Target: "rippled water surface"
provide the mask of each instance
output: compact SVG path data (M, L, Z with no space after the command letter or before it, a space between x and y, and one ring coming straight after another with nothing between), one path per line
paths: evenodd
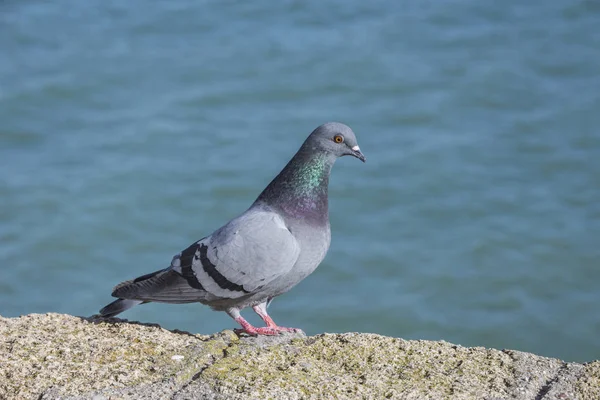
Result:
M442 339L456 343L517 349L579 361L600 358L600 10L598 1L564 0L540 2L471 0L374 2L353 1L253 2L185 1L1 1L0 5L0 314L6 316L48 311L90 316L109 301L113 284L167 266L173 255L244 210L286 162L313 128L327 120L339 120L352 126L368 159L367 165L346 157L335 164L329 189L333 242L327 259L313 275L271 305L273 318L283 325L303 327L308 334L359 330L407 338ZM236 325L226 315L197 304L180 306L153 304L133 308L122 317L207 334Z

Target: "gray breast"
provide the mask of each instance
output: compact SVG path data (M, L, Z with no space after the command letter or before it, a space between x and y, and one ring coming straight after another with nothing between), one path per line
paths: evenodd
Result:
M330 245L331 237L330 224L327 222L326 226L317 227L303 224L291 227L290 230L300 243L300 255L294 267L285 275L271 283L269 290L273 291L271 297L284 293L300 282L313 272L319 265L326 255Z

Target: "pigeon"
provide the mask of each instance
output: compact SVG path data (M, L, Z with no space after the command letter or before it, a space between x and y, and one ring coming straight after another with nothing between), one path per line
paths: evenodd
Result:
M236 332L251 335L276 335L282 332L301 332L300 329L278 326L267 313L267 308L274 298L288 291L314 271L324 258L330 246L331 236L328 208L328 183L331 169L337 158L348 154L366 162L353 131L343 123L329 122L318 127L311 133L291 160L262 192L248 210L174 256L169 267L120 283L113 289L112 296L119 299L100 309L100 318L110 318L136 305L152 302L175 303L202 303L217 311L224 311L241 326ZM251 306L265 323L266 327L254 327L240 315L240 310Z

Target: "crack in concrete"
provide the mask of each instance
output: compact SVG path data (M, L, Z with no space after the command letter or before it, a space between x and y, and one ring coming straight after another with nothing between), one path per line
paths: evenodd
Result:
M564 363L558 364L558 360L554 360L541 358L531 359L528 353L524 353L512 350L503 350L503 353L508 355L512 362L511 371L514 380L513 387L508 391L513 398L522 398L524 397L532 399L539 400L550 390L552 381L557 379L560 372L561 367L564 367ZM539 375L534 375L533 371L547 372L547 374Z
M577 398L577 383L583 375L585 371L584 366L580 364L563 362L563 364L554 378L549 384L546 392L538 400L546 400L573 399Z
M224 359L228 356L228 349L234 346L234 343L228 343L227 347L223 348L221 357L217 357L211 354L211 357L207 364L200 368L198 372L197 372L191 377L189 381L184 384L179 388L171 394L170 400L176 400L178 395L182 393L191 385L196 381L199 380L204 372L205 371L216 363Z
M551 378L546 380L545 384L541 387L536 396L534 400L541 400L549 393L552 388L553 384L557 382L561 373L566 370L568 366L564 361Z

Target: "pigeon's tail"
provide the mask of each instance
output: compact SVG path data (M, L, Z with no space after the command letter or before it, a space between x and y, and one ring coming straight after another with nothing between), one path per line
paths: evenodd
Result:
M102 308L99 312L101 317L106 318L113 317L137 305L148 302L147 300L140 299L131 295L134 293L129 293L121 289L126 288L149 279L165 271L166 270L162 270L141 276L133 280L122 282L113 289L112 295L120 298Z
M120 283L113 289L112 296L120 298L100 310L100 315L107 318L114 316L136 305L149 302L180 303L202 302L208 293L200 286L192 287L188 282L188 280L174 270L167 268L127 281Z
M140 300L124 299L119 299L111 303L106 306L99 311L101 317L105 318L109 318L117 315L126 310L144 302L144 301Z

